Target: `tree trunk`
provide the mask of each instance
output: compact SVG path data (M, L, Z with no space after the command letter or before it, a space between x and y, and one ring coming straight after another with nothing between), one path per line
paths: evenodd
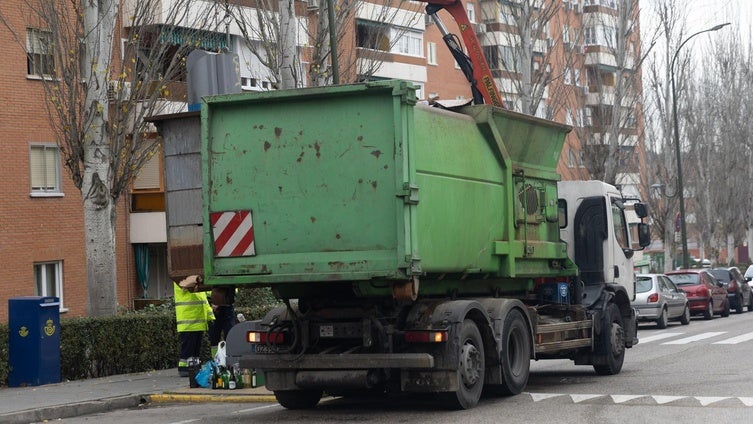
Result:
M109 77L111 52L116 19L119 5L118 0L85 0L84 9L85 59L91 70L86 81L86 102L87 108L84 118L87 124L84 143L84 165L82 191L84 213L87 262L88 310L90 316L114 315L117 311L116 283L115 224L116 213L108 183L111 179L109 135L107 129L108 114L107 91L107 82Z
M297 35L294 5L293 0L280 0L279 4L280 14L281 53L282 55L280 75L281 89L287 89L296 87L296 45Z

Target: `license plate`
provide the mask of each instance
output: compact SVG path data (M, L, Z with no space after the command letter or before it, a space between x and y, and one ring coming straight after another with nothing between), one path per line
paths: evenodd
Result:
M252 344L251 347L251 352L257 354L271 354L276 353L273 347L270 346L265 344Z

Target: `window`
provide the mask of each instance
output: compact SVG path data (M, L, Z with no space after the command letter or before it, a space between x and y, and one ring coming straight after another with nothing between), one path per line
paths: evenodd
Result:
M573 125L572 110L568 108L566 111L565 121L567 125Z
M427 45L427 63L431 65L437 65L437 47L436 43L432 42L428 42Z
M563 83L566 85L570 85L572 82L572 69L568 67L564 69L564 79Z
M576 167L576 154L572 149L568 149L568 160L567 167L572 168Z
M62 261L55 261L51 262L34 263L35 292L37 296L50 296L59 298L60 309L64 311L63 294L62 269Z
M468 18L471 23L476 23L475 12L475 5L472 3L467 3L466 5Z
M372 21L358 20L357 23L357 46L363 48L385 51L389 51L390 49L389 27L387 25Z
M161 177L161 152L158 146L153 155L143 164L133 182L133 186L134 190L155 190L160 191L162 190Z
M417 56L423 56L422 48L423 40L422 33L414 31L405 31L398 37L392 52L395 53Z
M581 86L580 75L580 69L574 69L574 78L573 76L574 81L574 85L579 86Z
M624 249L630 249L628 242L628 237L626 220L622 209L616 203L612 203L611 207L613 224L614 228L615 238L619 246Z
M61 194L60 179L60 168L59 149L57 145L53 144L32 144L30 147L30 170L31 192L32 196L37 195L47 195L52 194L57 195Z
M27 74L30 75L42 77L54 75L55 71L54 55L52 49L52 32L33 28L28 28L26 32L27 40Z

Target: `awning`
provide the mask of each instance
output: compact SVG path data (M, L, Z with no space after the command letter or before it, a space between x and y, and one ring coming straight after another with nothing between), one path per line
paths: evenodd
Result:
M227 47L227 38L226 34L187 28L167 26L163 26L160 30L160 42L178 45L188 45L210 51L218 51Z

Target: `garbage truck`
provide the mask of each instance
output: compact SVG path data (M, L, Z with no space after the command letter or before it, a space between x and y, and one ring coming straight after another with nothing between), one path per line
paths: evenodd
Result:
M198 272L207 286L269 287L281 303L261 320L239 322L227 337L227 354L244 368L263 370L266 385L282 406L290 409L315 408L324 393L335 396L430 393L447 408L464 409L475 407L482 393L517 395L527 386L531 360L570 358L576 365L592 366L596 374L613 375L621 371L626 351L638 342L634 295L633 252L649 244L645 204L631 201L631 208L642 221L628 225L625 199L616 187L599 181L562 181L555 170L569 126L478 102L449 110L420 103L416 97L416 87L402 80L386 81L205 97L198 112L155 119L164 141L169 272L175 280Z

